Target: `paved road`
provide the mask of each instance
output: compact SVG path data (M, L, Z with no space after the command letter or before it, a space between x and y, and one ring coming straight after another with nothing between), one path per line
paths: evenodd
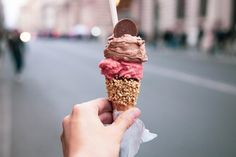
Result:
M142 111L141 119L145 122L147 128L154 132L158 133L158 138L151 142L142 145L137 157L191 157L232 157L236 156L236 135L235 137L236 127L235 123L236 117L236 63L234 59L218 57L212 57L199 55L195 53L190 53L186 54L181 52L170 53L163 49L154 50L150 48L149 53L149 61L145 66L145 71L144 78L142 82L142 90L138 104ZM69 42L61 41L39 40L31 43L27 55L27 65L21 82L14 81L13 73L7 72L12 68L6 63L5 70L0 71L0 112L4 106L4 112L0 114L6 118L0 119L1 123L4 124L0 131L5 134L5 141L10 140L5 146L4 150L6 154L8 146L10 146L11 157L57 157L62 156L61 153L59 136L61 131L61 122L64 116L69 113L73 104L89 100L94 98L106 96L103 76L101 76L97 66L99 61L103 58L103 44L95 42L77 42L73 41Z

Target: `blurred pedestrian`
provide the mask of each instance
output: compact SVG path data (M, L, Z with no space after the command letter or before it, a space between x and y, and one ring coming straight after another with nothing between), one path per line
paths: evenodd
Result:
M201 47L202 40L204 36L204 29L202 25L199 25L197 39L197 48L200 49Z
M214 47L215 39L213 31L210 30L206 31L206 32L203 39L202 40L201 46L204 52L208 54L212 54L214 50Z
M0 62L1 62L3 52L2 47L4 35L4 33L3 29L0 28ZM0 63L0 64L1 64L2 63Z
M119 157L120 146L123 135L128 128L133 124L140 114L140 110L136 108L133 108L123 112L115 121L113 121L112 110L113 112L112 106L107 99L97 99L78 105L74 106L71 114L65 117L63 121L63 132L61 136L62 145L63 149L64 157ZM111 125L105 125L109 123Z
M175 47L175 43L174 34L172 30L166 30L163 35L163 40L165 44L166 47Z
M230 40L231 33L229 33L229 32L226 28L225 30L225 25L226 25L223 21L220 20L216 21L216 22L213 28L213 31L215 39L215 48L214 50L218 52L222 52L222 50L225 50L227 43L228 40Z
M0 28L0 68L3 66L4 54L5 38L5 34L6 36L5 31L3 28Z
M184 48L186 48L187 44L187 34L185 32L181 32L179 35L179 47Z
M24 53L23 55L24 48L24 44L20 39L20 34L17 30L13 30L8 32L8 36L7 40L10 52L14 63L15 71L15 72L17 75L22 73L22 72L24 65Z

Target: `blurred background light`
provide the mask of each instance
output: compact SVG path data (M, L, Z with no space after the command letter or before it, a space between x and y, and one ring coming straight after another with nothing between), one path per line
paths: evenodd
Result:
M118 6L120 2L120 0L116 0L116 6Z
M99 27L95 26L91 29L91 34L96 37L100 36L101 34L101 29Z
M31 39L31 34L28 32L22 32L20 35L20 37L21 41L25 42L29 42Z

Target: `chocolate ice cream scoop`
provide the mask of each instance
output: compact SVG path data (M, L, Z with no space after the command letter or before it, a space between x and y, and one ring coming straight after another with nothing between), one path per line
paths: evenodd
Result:
M140 38L141 37L132 36L128 34L126 34L121 37L118 38L112 37L109 38L108 43L104 51L104 56L107 58L111 58L115 60L119 60L123 61L140 63L145 62L149 59L148 58L146 54L145 45L145 41Z

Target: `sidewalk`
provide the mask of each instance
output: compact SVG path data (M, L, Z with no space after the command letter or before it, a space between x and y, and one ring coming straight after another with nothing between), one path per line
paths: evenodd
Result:
M8 75L6 71L6 67L5 63L8 62L5 58L1 58L0 69L0 125L0 156L3 157L8 157L12 156L10 155L11 149L10 151L11 143L11 117L12 119L11 110L11 79L9 79L10 75Z
M209 58L213 61L221 63L234 64L236 64L236 56L234 55L230 55L227 53L223 51L219 51L213 54L212 54L197 50L196 48L168 48L162 45L158 45L156 48L152 46L148 45L147 44L147 49L148 53L158 53L160 54L170 56L168 55L179 57L192 58L190 59L202 60L209 59Z

